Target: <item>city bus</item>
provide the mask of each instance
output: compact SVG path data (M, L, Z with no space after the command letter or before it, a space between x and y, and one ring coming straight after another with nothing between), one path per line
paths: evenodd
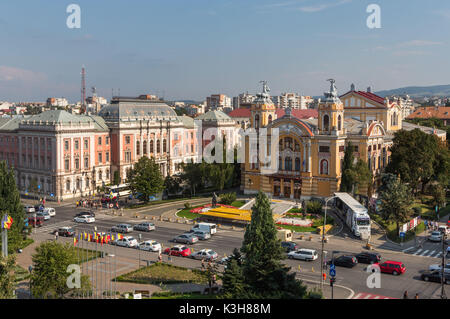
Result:
M129 196L131 194L131 190L128 183L126 184L115 185L107 186L105 188L105 198L108 198L112 200L117 199L121 197Z
M360 203L353 198L350 194L341 192L335 193L334 205L337 211L341 218L347 225L351 230L354 235L363 239L369 239L371 232L371 222L370 217L366 208Z

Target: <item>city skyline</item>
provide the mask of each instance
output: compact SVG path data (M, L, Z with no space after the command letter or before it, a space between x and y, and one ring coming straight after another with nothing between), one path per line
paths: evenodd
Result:
M378 1L381 11L381 29L370 29L366 26L368 1L347 0L251 1L203 1L187 2L180 1L167 2L135 3L131 6L119 1L76 1L81 9L81 29L69 29L66 25L68 3L22 1L0 3L0 12L7 13L0 16L0 40L4 47L0 54L0 100L19 101L44 101L48 96L66 97L72 104L80 100L81 65L85 65L87 87L96 86L98 95L110 98L114 88L114 95L131 96L147 93L156 94L169 100L186 99L203 100L211 94L222 93L232 97L246 91L253 94L259 91L259 80L268 80L272 96L285 92L295 92L305 95L322 95L327 86L325 80L330 77L336 79L339 93L346 93L354 82L357 89L364 90L369 86L375 91L414 85L426 85L449 84L445 76L448 72L447 53L450 46L444 35L450 24L450 4L443 1L425 2L417 1Z

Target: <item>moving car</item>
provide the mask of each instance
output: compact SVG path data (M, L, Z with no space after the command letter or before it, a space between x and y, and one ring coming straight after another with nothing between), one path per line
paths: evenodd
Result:
M441 271L441 264L433 264L429 266L429 271ZM447 263L444 267L444 273L446 273L450 274L450 263Z
M131 248L139 246L137 241L134 237L130 236L126 236L124 237L115 241L115 245L125 247Z
M34 206L29 205L25 205L24 208L27 214L28 213L34 213L35 211L35 210Z
M199 240L206 240L211 238L211 237L210 233L205 231L199 230L196 231L187 233L184 234L192 235L198 237Z
M359 264L360 263L370 264L379 263L381 260L381 255L378 253L361 252L361 253L355 255L356 258Z
M421 279L425 281L429 281L441 283L441 272L439 271L434 271L430 272L426 272L422 273L421 278ZM450 284L450 273L444 273L444 283L446 284Z
M160 243L156 241L152 240L148 240L138 244L138 248L145 251L149 251L156 252L162 250L162 247Z
M143 222L139 224L133 226L133 229L139 231L150 231L155 230L155 225L153 223L149 222Z
M343 256L335 257L327 263L329 264L333 264L336 266L340 266L345 267L352 268L358 264L358 262L355 256L349 255L341 255Z
M316 251L311 249L300 249L298 250L292 251L288 253L288 258L291 259L298 259L308 261L312 261L317 259L318 257L318 255Z
M56 215L56 212L54 208L48 207L46 209L45 207L43 211L45 212L49 212L47 213L52 217Z
M190 256L195 259L201 260L203 259L207 261L212 260L214 260L218 258L218 254L214 251L210 249L202 249L202 250L192 253Z
M111 229L112 232L129 233L133 231L133 226L132 226L128 224L120 224L113 226Z
M83 223L93 223L95 222L95 218L91 216L87 215L81 215L83 216L78 216L74 218L74 222Z
M84 211L79 213L78 213L74 216L77 217L85 215L88 215L94 217L95 217L95 213L88 211Z
M43 211L44 210L44 206L41 204L37 205L34 206L35 212Z
M164 252L165 253L172 256L177 256L186 257L190 255L191 254L191 250L187 246L177 245L175 246L170 248L166 248Z
M428 238L429 241L437 242L441 242L443 234L439 231L433 231Z
M282 248L286 250L286 252L290 253L289 252L297 250L299 248L295 242L283 241L281 243Z
M216 224L210 223L199 223L197 224L190 229L193 231L201 230L209 232L212 235L216 233L217 231Z
M44 218L42 217L37 217L35 218L31 216L29 216L25 218L25 224L31 225L33 227L40 227L42 226L44 222Z
M43 219L45 220L49 220L51 217L48 212L43 211L39 211L41 212L36 213L36 216L41 217L45 218Z
M188 244L193 244L199 241L198 237L195 236L190 234L183 234L174 238L173 241L176 242Z
M396 275L403 274L406 270L406 268L404 264L400 262L394 261L387 261L379 265L381 273L390 273L394 275Z
M69 237L73 237L75 234L75 230L71 227L61 227L59 228L53 232L54 234L58 233L58 236Z

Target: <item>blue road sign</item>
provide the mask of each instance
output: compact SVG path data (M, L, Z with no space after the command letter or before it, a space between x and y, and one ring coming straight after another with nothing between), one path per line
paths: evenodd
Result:
M41 187L41 185L38 185L38 189L42 188Z
M329 273L331 277L335 277L336 276L336 272L335 269L330 269L330 272Z
M52 197L54 197L54 194L52 193L49 195Z
M334 270L335 272L335 265L334 264L330 264L330 270Z
M400 234L399 234L401 238L405 237L405 232L400 232Z

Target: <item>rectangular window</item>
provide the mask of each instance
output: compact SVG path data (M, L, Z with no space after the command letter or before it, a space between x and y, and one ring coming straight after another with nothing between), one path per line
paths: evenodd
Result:
M102 137L98 137L98 145L102 145Z
M49 137L47 140L47 150L52 150L51 140Z
M79 141L77 140L75 140L74 144L75 142L75 150L78 150L79 148Z
M345 152L345 146L339 146L339 152Z
M102 153L98 153L98 162L101 163L102 163Z
M85 168L89 168L89 158L87 157L85 158L84 159L84 166Z
M328 153L330 152L330 147L328 146L319 146L319 152Z
M86 139L84 141L84 149L86 149L86 151L89 147L89 141L90 140Z
M106 152L106 162L109 162L109 152Z
M130 136L126 136L125 139L125 144L130 144Z
M65 146L64 148L67 152L69 149L69 141L66 140L64 143L65 143Z
M52 165L51 157L49 155L47 158L47 168L49 168L50 169Z
M81 168L79 166L79 160L77 157L75 160L75 169L79 170L77 169Z
M105 144L108 145L109 145L109 137L107 137L109 136L105 137Z
M69 159L66 159L65 162L65 169L67 172L70 168L70 164Z

